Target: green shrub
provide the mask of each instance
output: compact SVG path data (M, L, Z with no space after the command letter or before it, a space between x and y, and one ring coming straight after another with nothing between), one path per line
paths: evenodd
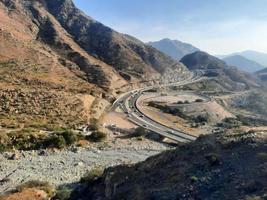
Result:
M87 140L95 142L101 142L106 139L107 136L106 133L99 131L94 131L91 135L86 138Z
M208 121L208 117L206 116L198 115L194 120L195 123L207 123Z
M148 133L148 132L145 128L141 127L137 127L139 128L136 128L133 135L135 136L133 137L137 137L137 138L146 136Z
M71 145L75 143L77 140L77 136L74 132L70 130L67 130L63 132L62 135L65 140L67 145Z
M101 167L97 167L99 168L95 168L86 173L81 179L80 182L83 183L88 183L93 181L97 179L103 175L104 169Z
M33 188L34 188L45 191L49 197L55 196L54 195L54 188L47 182L36 180L32 180L30 181L29 181L25 183L24 183L16 188L17 192L21 192L26 189Z
M68 188L61 188L63 189L59 189L57 190L55 196L51 199L56 200L66 200L70 199L71 195L73 190Z

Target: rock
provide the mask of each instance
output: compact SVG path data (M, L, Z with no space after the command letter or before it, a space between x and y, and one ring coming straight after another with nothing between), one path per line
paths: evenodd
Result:
M6 158L10 160L18 160L20 158L20 154L17 152L10 154L5 154L7 155Z
M71 150L73 153L79 153L80 152L79 148L75 147L72 147Z
M41 156L48 156L48 155L47 151L43 150L39 151L38 155Z
M80 167L84 166L84 163L82 162L78 162L77 164L76 162L74 166L76 167Z

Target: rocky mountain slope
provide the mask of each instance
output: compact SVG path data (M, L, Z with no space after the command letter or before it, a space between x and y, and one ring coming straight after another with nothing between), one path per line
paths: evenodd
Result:
M229 66L234 66L243 71L244 71L248 72L253 73L257 71L259 71L265 68L264 66L254 61L248 59L242 56L238 55L233 55L235 56L230 56L223 59Z
M190 44L186 43L176 40L171 40L167 38L159 41L151 42L147 43L147 44L152 46L166 54L170 56L174 59L176 60L180 60L183 57L188 54L194 53L195 52L200 50Z
M248 73L239 70L235 67L228 66L225 62L219 59L204 52L195 52L195 53L187 55L181 59L181 62L191 70L203 70L207 76L215 77L219 78L221 83L223 83L227 84L229 89L231 88L235 90L237 89L238 90L243 87L257 86L258 82L257 78L254 76Z
M266 80L267 82L267 68L264 69L257 72L256 73L256 74L261 80L265 82Z
M93 108L97 108L95 112L101 112L108 103L102 99L112 101L118 90L128 86L129 82L134 83L160 77L166 72L180 75L182 71L188 71L183 65L151 47L146 45L134 38L119 33L92 19L76 8L71 0L38 0L34 1L28 0L0 0L0 71L1 75L0 84L0 121L6 120L15 123L18 119L22 123L29 119L35 119L41 123L51 120L55 122L79 121L83 123L91 117Z
M230 136L221 137L221 135L200 137L196 142L182 146L176 149L150 158L144 162L131 166L119 166L105 170L104 174L97 179L89 181L83 188L73 193L72 199L87 199L110 200L116 199L137 200L150 199L167 200L175 200L204 199L208 200L225 199L265 199L267 190L266 175L266 167L267 155L266 138L259 137L255 137L253 133L243 133Z
M247 50L247 51L240 52L229 54L231 55L219 55L218 57L222 59L226 57L233 56L237 55L242 56L248 59L256 62L264 66L267 66L267 54L265 53L255 51L251 50Z

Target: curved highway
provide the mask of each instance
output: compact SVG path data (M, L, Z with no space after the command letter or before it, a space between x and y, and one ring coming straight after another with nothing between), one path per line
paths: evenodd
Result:
M113 104L112 109L115 110L118 106L127 116L129 121L133 122L135 124L160 135L167 138L171 139L175 141L183 143L193 141L197 138L196 137L187 133L181 132L183 131L173 129L166 126L155 121L148 116L147 116L139 110L137 105L138 99L142 96L144 92L161 87L177 86L181 86L189 84L196 82L200 80L202 76L202 71L194 71L190 77L186 79L179 82L173 83L157 86L152 86L144 88L131 91L124 94L119 97Z

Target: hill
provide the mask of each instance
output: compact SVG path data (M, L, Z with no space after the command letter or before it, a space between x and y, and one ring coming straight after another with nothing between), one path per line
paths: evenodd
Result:
M267 81L267 68L264 69L257 72L256 73L257 76L263 81Z
M163 39L159 41L151 42L147 43L147 44L152 46L159 50L160 51L170 56L174 59L179 60L186 55L200 50L190 44L179 41L177 40Z
M226 84L227 89L231 89L238 90L243 87L257 86L258 81L256 77L248 73L239 70L235 67L228 66L225 62L219 59L204 52L196 52L186 56L181 59L181 62L191 70L202 70L207 75L205 76L216 77L221 83Z
M227 65L234 66L243 71L253 73L260 70L265 68L264 66L258 63L248 59L242 56L236 55L234 56L230 56L223 59L227 64Z
M201 199L212 200L219 199L223 200L230 199L264 199L266 196L266 149L266 140L259 138L253 138L251 133L245 133L231 137L227 136L223 138L212 136L201 137L195 142L181 146L175 150L166 152L150 158L144 162L131 166L120 166L107 169L101 177L87 182L82 189L78 190L73 194L71 200L79 199L83 200L88 199L110 200L121 199L134 199L138 200L149 199L160 199L176 200Z
M238 55L233 55L235 56L230 56L223 59L229 66L234 66L243 71L249 72L252 73L261 70L265 68L264 66L254 61L248 59L242 56Z
M0 0L0 71L1 75L0 84L0 123L23 124L28 123L47 123L51 122L65 125L85 123L92 117L98 117L106 106L111 102L120 90L129 88L129 83L133 84L159 77L170 71L178 76L187 69L180 63L174 60L157 50L132 37L121 34L87 16L77 8L71 0L42 0L38 1L24 0L19 1L13 0Z
M223 58L231 56L235 56L237 55L242 56L252 61L254 61L266 67L267 67L267 54L265 53L255 51L251 50L247 50L247 51L240 52L229 54L231 55L221 55L217 57L224 59Z

